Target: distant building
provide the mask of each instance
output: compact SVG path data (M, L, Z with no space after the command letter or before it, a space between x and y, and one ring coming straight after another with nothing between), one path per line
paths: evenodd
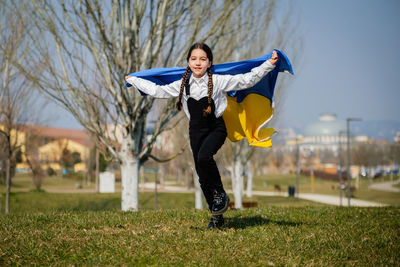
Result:
M17 145L21 146L22 157L22 162L17 164L16 168L20 170L25 170L29 169L24 153L25 153L27 145L35 146L35 156L39 159L42 169L46 170L49 167L57 171L63 170L60 159L64 148L70 153L80 154L79 155L81 162L74 165L74 171L87 171L90 154L90 150L94 144L90 137L86 132L82 130L48 127L33 125L24 125L16 132L11 133L17 141Z
M323 113L318 117L318 121L312 123L306 126L302 135L298 135L294 138L288 138L286 142L287 149L290 153L294 152L297 145L301 156L300 164L302 169L309 170L312 168L315 170L322 171L326 173L335 174L339 168L339 150L345 151L347 147L347 131L346 122L343 120L338 120L336 115L332 113ZM353 144L367 143L372 141L367 136L363 135L350 138ZM344 161L344 158L342 158L342 165Z
M394 140L396 143L400 143L400 132L397 132L395 138L394 136Z
M29 134L33 134L38 136L41 143L38 149L38 156L42 164L43 169L50 167L56 170L62 170L63 168L60 163L61 154L63 149L67 149L71 154L75 153L79 154L81 161L73 166L73 172L82 171L84 172L88 170L89 166L90 149L94 146L94 144L87 132L83 130L50 127L36 126L25 126L25 132Z
M304 131L304 135L303 139L301 143L301 151L310 151L314 152L322 150L330 150L337 153L339 146L339 141L343 144L347 143L346 129L346 125L345 121L337 120L336 115L332 113L326 113L320 115L318 121L307 125Z

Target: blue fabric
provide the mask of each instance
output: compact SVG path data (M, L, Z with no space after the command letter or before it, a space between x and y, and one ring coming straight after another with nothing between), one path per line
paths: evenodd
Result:
M276 67L259 82L254 87L244 90L227 92L229 96L237 97L237 102L242 102L247 95L251 93L256 93L264 96L271 100L272 103L277 76L279 72L286 71L293 74L292 66L287 56L281 51L275 49L278 55L278 60L275 65ZM151 81L159 85L163 85L171 83L182 78L186 68L174 67L169 68L154 68L129 74L129 76L134 76ZM259 57L259 58L243 61L218 64L213 66L212 72L216 74L228 74L232 75L250 72L252 68L259 66L272 56L273 49L269 54ZM126 83L127 88L131 86L129 83ZM143 95L146 95L142 92L139 92Z

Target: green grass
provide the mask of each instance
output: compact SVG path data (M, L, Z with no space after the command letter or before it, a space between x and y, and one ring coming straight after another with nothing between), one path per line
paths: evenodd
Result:
M400 265L400 207L372 208L357 208L333 207L287 197L254 197L250 199L258 202L258 208L239 210L230 210L225 214L226 224L221 230L206 230L210 214L206 210L198 211L194 210L194 194L158 193L158 211L154 211L154 194L142 192L139 198L140 212L120 212L121 193L110 194L82 193L77 194L36 192L31 191L29 177L20 177L14 180L10 202L11 213L8 215L0 214L0 266L19 265L37 265L50 266L78 265L187 266L389 266ZM44 189L74 188L74 181L57 177L53 177L45 182ZM291 184L293 177L280 177L268 176L269 181L275 180ZM0 196L0 204L4 205L4 192Z
M12 193L10 199L10 212L14 214L24 213L34 213L84 211L119 211L121 208L121 193L108 194L92 193L81 193L77 194L69 193L24 192ZM162 209L185 208L189 209L195 206L194 193L157 193L157 209ZM282 197L272 197L256 196L250 199L245 198L244 201L257 201L259 207L276 206L286 207L293 206L324 206L321 204L305 200L298 200L294 198ZM139 193L139 206L140 210L154 210L155 206L155 200L154 193L146 192ZM5 194L1 194L0 198L1 203L3 206ZM205 201L203 201L204 207L205 209ZM234 196L230 196L232 200ZM2 208L1 212L5 212Z
M77 189L77 183L81 183L83 187L82 189L95 189L95 185L93 182L88 186L86 182L82 182L75 179L68 178L64 178L61 176L50 176L43 179L42 185L42 189L46 191L53 190L73 190ZM12 192L25 192L35 190L30 174L18 173L12 180L12 189L11 187ZM0 192L5 192L5 186L0 184Z
M395 207L385 208L359 208L315 207L268 207L226 212L226 226L220 230L205 230L210 215L206 212L186 208L180 209L167 209L156 212L147 210L136 212L104 211L75 211L11 214L0 219L0 265L112 265L159 266L308 266L394 266L400 263L400 209Z

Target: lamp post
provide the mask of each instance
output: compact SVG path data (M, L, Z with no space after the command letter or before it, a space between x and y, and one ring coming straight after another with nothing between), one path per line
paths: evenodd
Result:
M342 200L343 194L342 189L343 191L342 170L343 163L342 158L342 147L341 136L346 132L344 131L339 131L338 136L339 152L338 150L339 158L339 184L340 202L340 206L342 206Z
M296 185L295 192L297 201L299 198L299 158L300 154L299 147L299 140L297 136L296 139L296 171Z
M361 121L361 119L359 118L347 118L346 123L347 121L347 126L346 124L347 130L347 189L348 205L350 208L351 187L351 175L350 168L351 164L350 151L350 122L353 121Z

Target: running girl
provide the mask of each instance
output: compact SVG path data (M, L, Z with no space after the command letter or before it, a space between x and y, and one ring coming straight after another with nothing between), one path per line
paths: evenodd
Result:
M257 83L274 68L278 58L276 51L272 52L272 57L259 66L244 74L230 75L218 75L212 73L213 57L211 49L205 43L195 43L190 48L187 55L187 68L181 80L178 80L167 85L157 85L147 80L132 76L125 76L126 81L137 89L151 96L158 98L164 98L179 97L176 105L178 110L183 109L189 120L189 137L196 170L202 190L212 215L208 228L220 228L224 223L223 213L228 209L229 198L224 189L216 163L213 157L222 146L227 136L226 128L222 115L227 106L226 92L234 90L242 90L252 87Z

